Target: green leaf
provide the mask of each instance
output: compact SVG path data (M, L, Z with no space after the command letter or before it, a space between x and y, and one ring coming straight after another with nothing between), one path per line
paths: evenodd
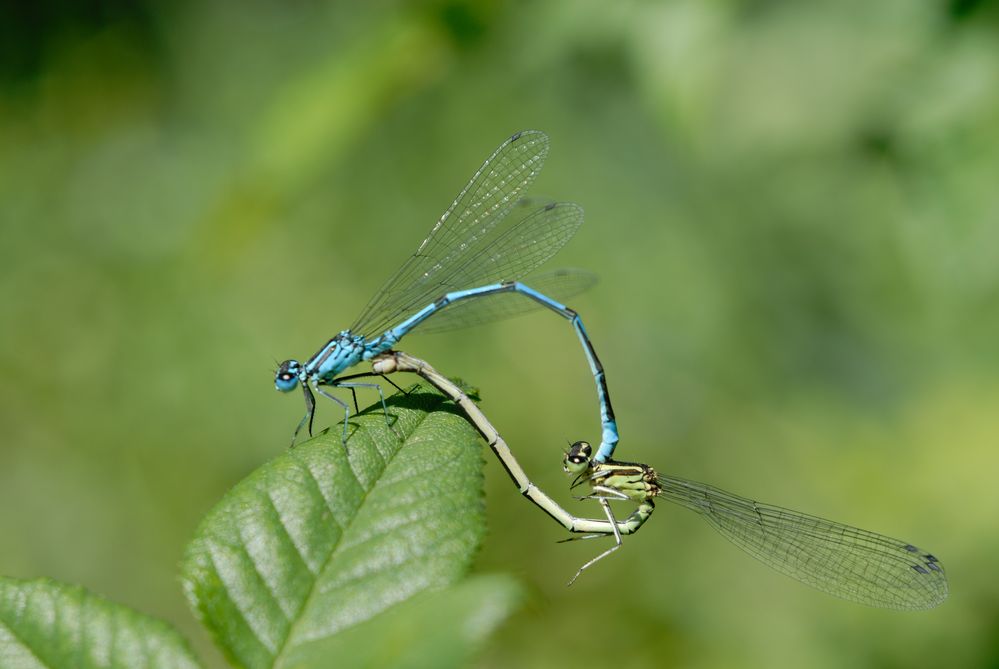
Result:
M201 666L192 655L184 639L166 623L104 599L80 587L46 579L22 580L0 577L0 667L7 669L88 669L109 668L136 669L146 668L193 669Z
M254 669L286 666L285 658L303 645L329 638L421 592L451 584L465 572L483 535L482 460L477 431L438 393L420 390L389 399L389 410L395 432L389 429L379 403L352 418L347 448L342 444L340 427L285 452L236 485L204 519L189 547L181 570L185 591L194 611L233 663Z
M354 667L377 667L383 669L403 669L429 667L440 669L465 666L484 640L513 612L523 599L523 591L519 584L510 576L490 575L475 577L441 591L421 594L365 623L334 636L301 645L286 656L285 667L297 669L330 666L330 658L336 658L336 667L343 669Z

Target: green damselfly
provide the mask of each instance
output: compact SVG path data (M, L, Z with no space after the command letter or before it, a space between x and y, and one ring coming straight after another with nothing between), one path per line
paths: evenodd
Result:
M595 500L600 506L605 519L580 518L571 514L530 481L504 440L473 401L456 385L425 362L400 352L387 352L373 361L374 373L415 372L453 400L473 423L498 457L520 492L570 532L584 535L567 540L613 536L616 544L582 566L570 580L569 585L584 571L622 546L622 536L635 533L651 518L657 500L662 498L698 513L723 536L771 568L828 594L874 607L907 610L926 609L939 605L949 594L944 568L935 556L907 542L818 517L748 499L702 483L660 473L646 464L612 461L598 462L589 443L581 441L573 444L563 458L563 471L575 477L571 488L586 485L590 491L579 499ZM636 510L619 521L611 510L610 501L627 501L637 504Z

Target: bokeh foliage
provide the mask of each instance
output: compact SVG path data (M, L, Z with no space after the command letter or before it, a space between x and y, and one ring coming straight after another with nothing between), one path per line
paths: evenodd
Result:
M872 611L826 598L765 571L680 511L662 509L650 526L567 591L563 582L598 548L592 541L557 546L558 528L519 499L498 467L490 466L487 501L490 529L477 569L510 572L535 588L532 603L495 635L481 666L605 666L598 653L584 650L598 625L621 666L978 666L999 661L994 472L999 468L999 202L994 184L999 153L999 23L994 3L971 0L940 2L485 2L20 2L0 9L0 371L0 573L71 581L176 623L204 650L207 643L187 615L175 575L183 545L223 491L284 447L301 410L299 398L277 397L270 382L274 359L306 356L351 321L380 282L404 259L485 155L514 130L537 126L552 135L553 151L535 193L581 202L589 222L555 262L594 269L603 281L576 303L606 365L622 431L620 455L749 495L913 540L939 554L950 572L953 597L939 610L914 616ZM592 384L566 324L542 314L463 334L407 339L405 348L480 386L485 409L537 480L554 493L567 484L557 467L566 440L597 437Z

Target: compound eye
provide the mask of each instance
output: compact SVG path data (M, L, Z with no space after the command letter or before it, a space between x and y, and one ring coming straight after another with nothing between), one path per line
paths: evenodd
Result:
M286 361L280 365L275 375L275 385L276 389L282 392L288 392L294 389L297 385L299 380L297 373L298 364L293 361Z
M577 441L571 445L567 458L576 463L580 463L590 459L592 448L588 442L582 441Z
M591 447L587 442L579 441L572 444L565 455L563 467L564 471L571 474L578 474L584 471L591 463Z

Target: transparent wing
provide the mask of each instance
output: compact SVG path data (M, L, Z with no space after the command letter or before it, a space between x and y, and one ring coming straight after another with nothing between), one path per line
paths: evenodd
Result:
M351 328L354 333L365 335L379 334L400 318L411 305L428 302L439 294L441 285L453 285L452 273L472 257L491 245L502 231L498 228L538 175L549 150L548 136L538 131L524 131L514 135L506 141L485 161L406 263L396 271L370 301Z
M723 536L773 569L829 594L871 606L896 609L924 609L939 605L948 595L948 585L943 567L935 557L906 542L820 518L743 498L708 485L669 476L660 476L658 482L661 487L660 496L703 515Z
M469 254L465 254L405 295L406 301L398 300L391 311L385 312L384 316L354 331L366 336L375 336L449 291L476 287L507 280L517 280L537 268L563 247L575 233L583 221L583 211L578 205L571 203L548 203L541 206L530 200L522 200L508 218L518 222L503 226L503 232L491 239L490 243ZM448 309L471 308L473 301L459 302ZM427 327L434 327L433 322L438 318L436 314L426 321Z
M479 325L517 316L542 308L541 304L523 295L512 293L500 293L450 305L421 324L416 331L422 334L442 332ZM557 301L562 302L591 288L597 281L596 275L586 270L563 268L541 274L534 275L523 280L525 285Z

